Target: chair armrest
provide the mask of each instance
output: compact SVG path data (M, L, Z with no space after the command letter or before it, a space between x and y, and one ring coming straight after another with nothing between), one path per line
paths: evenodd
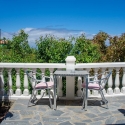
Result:
M43 75L43 76L40 74L42 73L35 72L39 75L42 76L42 78L47 78L51 79L52 82L52 78L48 76Z
M43 76L43 77L48 78L52 81L54 80L52 78L47 76Z
M90 78L94 78L99 76L105 73L109 72L111 71L105 71L105 72L98 74L94 74L96 75L88 77L90 80Z

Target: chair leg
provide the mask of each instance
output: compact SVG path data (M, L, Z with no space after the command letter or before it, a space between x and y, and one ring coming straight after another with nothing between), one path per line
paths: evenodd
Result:
M31 103L35 101L37 99L36 96L36 92L34 95L35 90L33 90L30 98L28 102L28 103L27 107L29 107L29 103L31 102Z
M29 103L30 103L34 94L32 92L30 99L29 99L27 107L29 107Z
M85 89L83 87L82 95L83 103L82 106L82 110L85 106Z
M105 98L104 94L103 93L101 89L100 91L99 91L102 98L102 104L106 104L108 110L108 102Z
M48 88L49 99L50 103L50 107L53 108L52 105L50 94L50 90Z

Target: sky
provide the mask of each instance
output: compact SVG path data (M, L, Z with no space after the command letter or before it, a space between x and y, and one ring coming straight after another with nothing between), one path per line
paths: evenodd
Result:
M78 36L83 33L87 36L85 37L91 38L100 31L106 32L107 33L112 36L116 35L120 35L125 32L125 0L0 0L0 21L1 37L6 37L11 39L14 33L15 34L16 34L22 29L27 33L29 34L29 40L31 44L34 44L36 39L38 39L41 35L43 36L47 34L52 34L58 37L65 37L67 38L72 35L73 36Z

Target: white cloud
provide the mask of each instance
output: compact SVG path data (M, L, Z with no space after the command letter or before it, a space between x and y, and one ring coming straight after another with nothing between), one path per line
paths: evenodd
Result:
M39 39L40 36L44 36L48 34L53 35L58 38L67 38L71 36L77 37L78 36L79 36L84 33L85 34L87 38L92 38L93 36L92 34L88 34L81 30L71 30L64 28L49 28L45 27L47 28L24 28L23 30L29 35L28 40L31 46L35 46L35 41ZM3 31L1 36L4 37L11 39L13 35L9 33L4 32ZM19 31L16 33L17 34Z

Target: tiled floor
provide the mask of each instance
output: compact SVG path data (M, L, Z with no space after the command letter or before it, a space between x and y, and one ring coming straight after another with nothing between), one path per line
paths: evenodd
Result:
M1 125L97 125L120 124L125 124L125 96L121 97L111 97L107 98L108 102L109 109L107 109L106 110L105 105L101 106L100 103L99 99L93 100L92 99L88 101L88 110L86 111L80 109L82 109L81 104L82 106L82 100L77 100L71 101L61 100L57 101L57 110L50 109L49 105L49 101L44 99L45 100L42 99L37 101L36 105L32 106L27 108L27 104L28 100L23 99L19 99L14 103L9 112L6 116Z

